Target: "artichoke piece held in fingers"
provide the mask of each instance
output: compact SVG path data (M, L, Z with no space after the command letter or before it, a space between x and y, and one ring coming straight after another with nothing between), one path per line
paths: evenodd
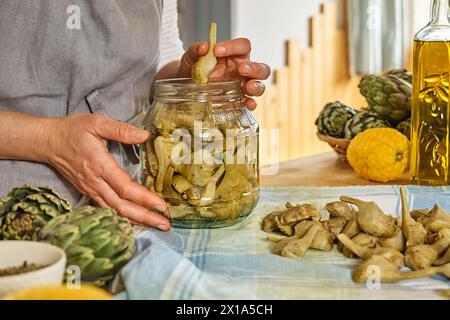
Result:
M208 53L204 56L199 58L199 59L192 69L192 79L194 83L201 84L205 84L209 82L209 77L216 66L217 62L217 59L214 53L214 49L217 42L217 23L211 23L210 27L209 46Z

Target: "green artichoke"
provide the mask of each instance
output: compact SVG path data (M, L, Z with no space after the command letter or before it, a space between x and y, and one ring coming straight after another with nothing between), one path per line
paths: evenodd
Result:
M407 82L412 85L413 77L412 73L408 72L408 70L404 69L395 69L386 73L386 75L390 75L395 76L406 81Z
M345 134L345 126L348 121L355 116L356 112L354 109L338 101L327 104L321 112L319 116L316 121L316 125L320 134L339 138L344 138Z
M37 187L27 185L15 188L10 191L7 198L3 199L0 203L0 239L7 240L36 240L39 230L51 219L59 215L69 212L71 208L69 203L65 200L59 197L52 189L45 187Z
M412 92L411 75L405 70L393 70L381 76L367 75L362 78L359 86L361 94L365 97L369 105L369 109L379 114L381 118L387 120L395 125L407 119L411 116L411 100Z
M364 110L355 115L352 119L348 121L345 127L345 139L352 139L358 134L368 129L375 128L387 128L391 127L390 123L385 120L380 118L378 114L372 111Z
M398 124L398 125L396 128L396 129L410 139L411 129L411 119L408 119L404 121Z
M113 279L116 274L132 257L134 253L134 244L133 229L128 219L119 217L113 209L109 208L96 208L87 206L72 211L68 214L59 216L49 221L45 227L41 229L39 239L60 247L66 252L68 266L77 266L80 268L82 281L91 282L99 286L103 286Z

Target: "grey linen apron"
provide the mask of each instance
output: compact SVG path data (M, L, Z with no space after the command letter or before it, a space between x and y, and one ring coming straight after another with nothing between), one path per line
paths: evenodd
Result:
M159 57L159 39L161 30L162 0L0 0L0 109L4 109L38 116L61 117L74 113L95 113L105 115L117 120L127 121L141 111L143 106L148 100L151 81L156 73ZM50 186L76 206L88 202L80 193L52 168L47 165L22 161L0 160L0 196L4 197L10 188L27 183ZM135 168L121 150L120 143L110 143L109 147L111 152L122 167L131 173ZM71 29L67 27L67 20L72 16L67 11L68 7L74 5L80 7L81 29Z

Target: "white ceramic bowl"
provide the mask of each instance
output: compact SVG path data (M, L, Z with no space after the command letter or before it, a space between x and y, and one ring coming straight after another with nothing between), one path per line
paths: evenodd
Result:
M5 276L0 276L0 297L22 289L45 285L54 285L61 284L64 276L66 261L66 256L64 251L55 246L44 243L25 241L0 241L0 269L22 265L24 261L40 265L48 266L35 271L17 275Z

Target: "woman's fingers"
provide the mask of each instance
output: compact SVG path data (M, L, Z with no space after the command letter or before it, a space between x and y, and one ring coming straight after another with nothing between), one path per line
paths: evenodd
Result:
M128 218L131 220L144 225L157 228L161 230L166 231L170 229L170 223L168 219L157 213L151 211L147 209L142 206L121 198L119 196L104 180L100 185L98 191L103 200L111 207L115 209L120 215Z
M244 38L237 38L239 39L228 40L217 44L214 50L216 57L221 58L232 56L240 56L249 57L251 50L251 43L248 39Z
M263 95L265 90L265 86L262 82L255 80L250 80L245 83L244 89L247 95L252 96L261 96Z
M225 65L223 64L218 64L215 69L211 74L209 79L213 81L219 81L225 79L227 75L226 74L227 69Z
M238 70L240 75L247 78L261 80L265 80L270 76L271 72L271 70L269 66L263 63L252 62L250 61L244 61L246 62L242 62L239 66L239 70Z
M244 103L249 110L254 111L252 110L256 109L257 105L256 101L254 99L247 97L244 98Z
M138 128L129 124L125 122L117 121L100 115L96 115L93 121L95 122L94 127L93 127L96 134L98 134L101 138L121 142L127 144L137 144L145 142L149 137L149 132L143 129Z
M208 43L204 42L198 42L193 44L192 44L182 57L178 73L178 76L183 77L191 77L191 72L192 66L197 62L200 57L205 55L208 51Z
M161 197L145 188L145 187L133 181L129 175L113 160L104 163L102 177L113 189L117 193L120 198L128 200L142 205L149 208L153 208L163 212L167 212L167 204Z
M209 49L208 43L204 42L198 42L191 45L188 50L184 55L182 59L186 64L191 65L195 64L201 56L205 56L208 51L208 47Z

